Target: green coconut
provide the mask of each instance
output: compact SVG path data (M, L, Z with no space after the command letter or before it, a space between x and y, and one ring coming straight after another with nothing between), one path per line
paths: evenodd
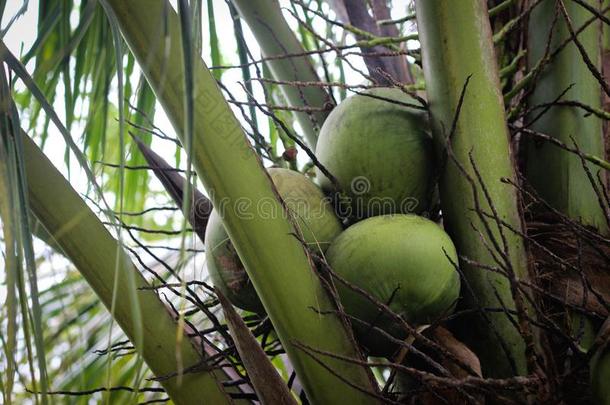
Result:
M333 239L342 231L342 227L334 212L330 202L316 185L303 174L288 169L272 168L268 171L275 186L286 206L288 214L293 219L300 237L311 251L319 253L326 251ZM229 238L218 212L214 209L208 221L205 238L205 244L207 267L212 282L235 306L248 311L260 313L264 311L263 307L239 257ZM266 212L265 208L271 205L260 204L261 215L284 215L284 213Z
M460 279L453 263L457 263L457 255L454 245L448 235L434 222L416 215L398 214L370 218L357 223L338 236L325 254L331 269L348 282L360 288L388 306L413 326L429 324L450 313L453 309L460 292ZM341 302L347 314L364 322L352 321L357 338L372 356L390 356L398 347L368 325L373 325L401 340L407 337L406 333L389 315L385 315L366 297L337 281L336 285Z
M233 305L245 310L258 313L263 312L263 307L239 257L226 232L221 219L217 211L213 210L208 221L205 237L206 263L208 271L212 284L222 292Z
M312 252L321 253L325 252L335 238L343 229L335 213L330 200L326 198L322 190L307 177L301 173L292 170L280 168L270 168L268 171L277 190L288 210L288 214L294 219L297 230L301 235L301 239L305 242Z
M350 96L334 109L322 126L315 153L318 159L338 181L341 188L350 198L349 215L360 219L372 216L397 213L412 213L419 214L429 209L434 182L434 160L432 140L429 134L427 115L424 110L405 105L420 105L415 99L396 88L377 88L364 93ZM319 183L325 191L331 191L335 188L331 181L318 170Z

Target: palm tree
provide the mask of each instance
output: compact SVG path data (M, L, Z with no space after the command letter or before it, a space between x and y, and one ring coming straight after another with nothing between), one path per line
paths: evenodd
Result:
M609 7L592 0L417 1L307 0L190 0L52 0L39 2L34 42L24 51L0 42L3 66L0 81L0 215L3 227L0 388L4 403L68 401L218 403L259 400L264 403L318 403L449 402L590 401L608 402L608 323L610 294L608 225L610 221L606 151L601 128L609 116L602 103L602 93L610 94L603 74L601 33L610 22ZM428 114L436 152L433 177L438 184L437 206L425 214L443 226L457 248L459 262L448 259L461 276L462 290L455 311L430 325L412 325L365 290L356 289L335 273L321 252L304 247L301 225L264 168L271 166L333 177L315 156L317 138L329 112L347 96L372 87L393 87L409 94ZM209 280L201 251L212 206L221 213L223 225L265 312L237 311ZM359 323L339 299L337 285L348 285L406 332L388 358L371 357L351 328ZM0 1L7 33L34 11L28 1L15 11ZM347 191L338 189L332 195L338 213ZM347 229L358 218L342 218Z

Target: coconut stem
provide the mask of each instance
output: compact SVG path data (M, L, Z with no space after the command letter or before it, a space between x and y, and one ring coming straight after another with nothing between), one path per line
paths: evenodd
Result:
M423 64L434 136L440 155L446 157L440 176L441 203L446 228L453 239L460 255L469 260L462 260L461 265L465 279L465 306L472 308L493 308L501 311L481 312L472 321L463 320L468 326L462 338L479 355L485 375L503 377L526 372L526 342L520 333L528 334L523 315L525 309L515 299L524 300L516 292L517 279L528 278L526 254L522 239L500 224L504 222L514 229L521 230L522 226L516 190L502 179L516 179L499 80L486 2L478 0L463 0L458 3L438 0L416 0L416 10L422 48ZM507 315L502 309L517 311L521 316ZM486 268L501 268L504 274L489 272Z
M577 36L581 49L573 40L547 64L540 74L528 99L528 106L533 109L527 120L532 122L530 129L551 136L564 144L577 149L583 153L605 158L605 150L602 132L602 119L594 114L588 114L577 106L563 105L553 105L546 111L535 107L554 102L564 91L561 101L574 101L602 111L602 94L600 84L591 72L591 67L601 72L601 20L591 24ZM596 228L603 233L608 233L608 224L596 192L584 167L584 163L577 153L570 153L551 144L529 137L527 141L527 177L542 199L571 218ZM570 29L575 32L592 17L590 11L572 0L558 3L554 0L545 0L533 10L529 20L528 41L528 65L533 68L560 44L571 37ZM603 180L606 176L605 171L588 162L586 166L597 183L595 175L598 171ZM599 2L595 0L584 0L592 7L599 10ZM588 66L585 58L593 64ZM587 57L580 53L586 50Z

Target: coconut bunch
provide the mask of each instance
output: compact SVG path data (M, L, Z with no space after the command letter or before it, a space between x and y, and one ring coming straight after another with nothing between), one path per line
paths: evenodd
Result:
M331 180L318 171L319 185L328 193L341 193L342 212L352 224L334 240L326 254L327 263L340 280L335 284L346 313L350 316L356 337L370 356L392 356L400 346L396 342L409 338L405 327L396 315L414 329L434 322L451 313L459 296L460 280L455 267L458 261L454 244L440 225L425 217L434 211L435 177L436 165L426 112L417 100L397 88L379 88L349 97L333 110L322 127L315 153L320 162L335 178Z
M295 225L296 234L308 249L329 268L338 280L334 283L344 309L352 321L356 337L369 355L390 356L398 349L397 341L408 337L396 315L413 327L429 324L450 313L459 295L460 283L455 267L457 256L453 243L439 225L421 215L432 211L435 183L433 149L425 111L418 107L418 102L400 89L375 89L349 97L333 110L321 129L315 153L318 159L331 175L331 180L318 169L317 185L303 174L286 169L270 168L268 172ZM207 263L212 282L235 306L248 311L262 313L264 308L222 224L221 214L215 210L210 217L205 237ZM389 307L391 313L384 311L380 303ZM332 207L331 201L340 201L336 206ZM341 198L330 198L334 194Z
M401 347L396 343L408 338L404 321L413 329L432 323L451 313L459 296L460 282L456 269L457 255L452 241L439 225L426 217L434 211L435 161L426 112L415 99L398 89L379 88L349 97L333 110L321 128L315 154L329 176L317 167L316 184L302 173L282 168L269 168L268 173L285 207L283 213L265 213L271 215L289 215L295 226L295 235L330 274L343 308L351 321L357 339L368 355L390 357ZM264 313L264 307L222 222L222 207L214 209L202 228L194 226L204 238L207 266L212 283L236 307L254 313ZM155 171L178 204L182 206L181 179L168 177L177 175L160 169ZM158 168L170 167L151 151L144 149L144 156ZM206 197L197 194L196 203ZM191 222L200 222L189 215Z

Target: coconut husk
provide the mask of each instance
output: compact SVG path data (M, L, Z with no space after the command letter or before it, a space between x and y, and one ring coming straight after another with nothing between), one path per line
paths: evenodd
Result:
M446 350L471 369L476 372L476 376L481 377L482 373L479 359L474 352L469 349L466 345L454 337L453 334L443 327L432 328L429 334L432 339ZM474 404L484 404L485 402L483 395L473 395L469 398L467 398L455 388L441 388L433 395L429 393L425 393L422 399L424 404L430 405L439 403L439 399L436 395L442 396L444 400L451 404L473 404L472 400L475 400ZM461 367L454 362L448 359L443 359L441 363L452 375L458 379L462 379L471 375Z
M609 316L610 292L610 240L601 237L592 230L585 228L576 231L573 224L561 222L551 215L547 216L527 223L527 231L530 238L531 257L536 277L536 284L541 287L547 292L545 299L556 305L563 303L565 307L590 315L601 320Z
M534 291L545 317L558 325L561 330L550 331L547 335L549 347L545 350L551 357L547 377L552 386L552 396L566 403L593 404L589 380L589 359L587 353L593 337L605 318L609 317L610 301L610 239L601 236L593 229L582 226L556 214L546 212L526 222L530 257L534 276L532 281L536 287ZM560 338L559 333L565 334Z
M423 384L405 374L397 374L396 388L402 395L399 401L412 404L432 405L442 403L460 405L486 403L483 395L470 389L456 385L447 386L429 381ZM436 326L425 330L423 334L440 346L447 355L442 355L435 350L424 347L419 348L445 368L458 381L469 377L482 377L480 361L476 354L463 343L453 336L452 332L441 326ZM399 359L407 366L437 374L427 363L417 356L410 354L404 359ZM470 369L469 371L462 367L459 363ZM456 361L452 360L452 356Z

